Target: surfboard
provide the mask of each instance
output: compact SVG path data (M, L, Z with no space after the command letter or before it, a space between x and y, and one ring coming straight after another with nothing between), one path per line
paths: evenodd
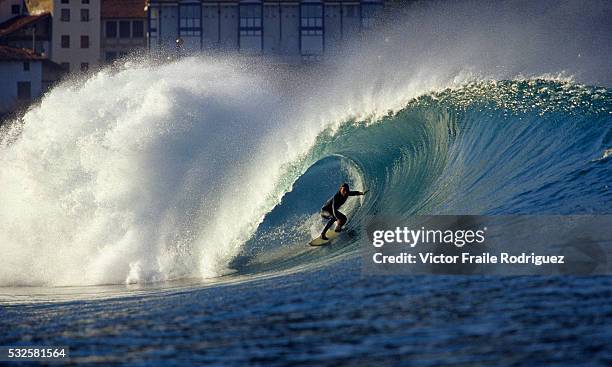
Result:
M327 240L322 239L321 236L318 237L309 242L310 247L311 246L321 246L325 245L329 243L338 236L341 232L337 232L333 229L329 229L326 233Z

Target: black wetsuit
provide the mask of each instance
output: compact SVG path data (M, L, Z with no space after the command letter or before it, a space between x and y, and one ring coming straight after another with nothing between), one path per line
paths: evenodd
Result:
M358 196L363 194L358 191L349 191L347 196L345 197L338 191L333 197L329 199L321 209L321 216L326 219L329 219L325 227L322 232L324 235L330 227L334 224L333 223L339 220L343 223L346 223L347 219L345 215L338 210L346 201L349 196Z

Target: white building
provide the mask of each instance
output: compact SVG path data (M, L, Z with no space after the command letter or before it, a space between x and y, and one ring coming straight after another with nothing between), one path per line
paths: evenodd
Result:
M27 49L14 48L0 45L0 79L2 83L0 90L0 115L7 113L21 107L29 105L32 100L41 95L43 88L42 84L43 76L43 58L39 55Z
M12 18L26 13L26 9L25 5L24 0L0 0L0 24Z
M62 68L57 64L27 48L17 48L4 45L0 45L0 79L1 83L0 92L0 116L2 116L22 108L29 106L31 102L37 99L58 81L64 74Z
M86 71L97 66L100 61L100 0L53 0L52 13L52 48L50 56L53 61L62 65L69 71Z
M247 55L265 55L289 62L316 59L333 54L339 50L351 40L357 39L373 27L378 16L382 13L383 0L370 0L366 1L344 0L329 1L323 0L269 0L150 0L147 10L149 19L148 44L150 50L156 50L186 53L199 51L234 52Z

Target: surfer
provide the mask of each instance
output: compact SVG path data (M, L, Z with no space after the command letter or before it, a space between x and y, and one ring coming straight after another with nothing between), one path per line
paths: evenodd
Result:
M343 183L340 187L339 191L331 198L329 199L321 209L321 216L325 219L329 219L321 234L321 239L325 240L329 239L325 235L328 229L330 229L334 222L338 222L335 231L340 232L347 219L345 215L338 210L346 201L349 196L358 196L365 195L368 191L363 192L359 191L350 191L348 183Z

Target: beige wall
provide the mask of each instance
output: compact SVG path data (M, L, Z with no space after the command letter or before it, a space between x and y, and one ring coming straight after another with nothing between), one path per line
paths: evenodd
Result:
M81 71L81 63L89 63L89 70L95 69L100 62L100 0L90 0L88 4L82 4L82 0L69 0L67 4L61 4L62 0L53 0L52 17L52 51L50 56L52 61L61 64L66 62L70 64L70 72ZM66 22L61 20L61 9L70 9L70 21ZM62 34L70 36L70 48L64 48L61 47ZM89 9L89 21L85 22L81 21L81 9ZM89 36L89 48L81 48L81 36Z

